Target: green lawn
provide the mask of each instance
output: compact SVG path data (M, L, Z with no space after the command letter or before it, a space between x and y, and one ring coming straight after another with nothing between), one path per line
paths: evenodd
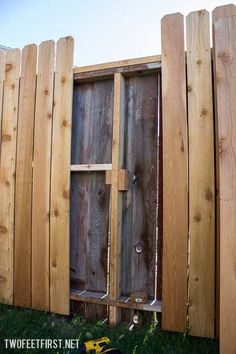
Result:
M112 341L113 346L119 348L123 354L139 353L146 354L170 354L174 353L199 354L210 354L219 353L218 342L210 340L191 337L187 335L177 334L161 331L158 323L153 321L151 324L145 324L130 331L127 325L122 325L114 329L110 329L105 323L99 322L88 322L78 315L67 317L52 315L44 312L10 307L11 306L0 305L0 353L9 353L15 351L3 349L4 338L77 338L82 343L90 337L96 339L103 336L108 336ZM38 350L15 350L16 353L47 353L50 351ZM50 353L60 353L64 354L73 353L73 350L69 351L61 351L55 350Z

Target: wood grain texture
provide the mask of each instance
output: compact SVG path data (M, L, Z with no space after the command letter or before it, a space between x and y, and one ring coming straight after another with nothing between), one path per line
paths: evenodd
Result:
M131 59L118 61L93 65L88 66L76 67L74 69L74 74L77 74L82 73L95 71L108 69L121 67L137 65L151 63L160 62L161 60L161 56L159 55L155 55L151 56L145 57Z
M215 133L215 149L216 181L216 301L216 313L215 334L216 338L219 338L219 321L220 323L219 314L219 306L220 298L219 300L220 290L220 202L219 179L219 157L218 150L219 152L218 130L217 107L216 82L215 57L214 50L215 52L215 25L216 21L225 16L236 15L236 6L232 4L221 6L215 8L212 13L212 30L213 48L212 53L213 53L212 57L213 61L214 95L215 121L214 119Z
M157 198L157 157L158 153L157 140L158 118L158 79L157 74L142 76L136 76L126 79L125 108L125 141L124 166L128 172L128 182L129 188L127 192L123 194L123 219L121 264L122 262L121 289L121 294L129 296L134 292L147 292L149 298L155 298L155 268L156 230L157 222L156 218Z
M124 126L125 104L125 80L121 74L115 74L114 79L114 100L113 123L112 155L112 173L111 196L111 226L110 249L110 263L109 286L109 294L111 300L116 300L121 294L120 282L121 276L121 264L120 260L121 252L122 224L122 193L118 189L119 171L122 167L124 162ZM109 323L113 326L118 324L121 318L121 314L119 309L113 306L109 307Z
M54 67L55 45L54 41L46 41L41 43L39 47L37 86L36 97L35 120L34 143L33 183L32 221L32 307L39 309L49 310L49 233L50 197L50 181L51 153L53 101Z
M4 51L0 50L0 154L1 152L1 137L2 117L3 99L4 82L5 76L5 68L6 58L6 54Z
M85 291L81 291L83 292L73 289L72 288L70 298L73 299L71 300L88 302L96 304L102 304L103 306L107 305L120 307L120 308L145 311L152 312L161 312L161 301L155 300L156 301L150 300L148 300L147 303L141 303L133 302L133 304L130 300L130 297L127 297L123 296L116 300L112 300L110 299L108 294Z
M204 10L190 13L187 17L186 22L187 44L187 67L188 89L188 111L189 133L189 214L190 248L189 283L189 326L190 334L197 336L213 338L214 336L215 298L215 184L214 161L214 139L212 85L212 75L211 58L209 13Z
M71 171L88 171L86 172L93 171L111 171L112 169L112 165L110 164L75 164L71 165Z
M236 304L235 300L236 296L236 224L235 220L236 210L236 167L235 163L236 145L235 141L236 129L236 105L235 107L236 94L236 16L230 16L218 20L215 24L215 66L217 79L216 84L217 107L218 119L219 144L220 200L220 354L232 354L236 352L236 320Z
M162 131L162 102L161 79L161 73L159 73L158 78L158 113L159 117L158 122L158 160L157 164L158 176L157 200L157 223L158 227L157 234L157 275L156 292L156 296L157 300L162 300L162 278L163 274L162 270L163 246L163 154Z
M0 210L0 302L4 303L13 304L13 277L14 233L15 179L16 146L17 128L18 102L19 85L20 63L20 52L18 49L8 50L6 57L4 92L2 124L1 149L0 172L0 193L1 197Z
M73 93L73 46L74 42L72 37L66 37L60 39L57 43L54 95L53 125L52 142L51 184L50 240L50 311L65 314L69 314L69 246L70 233L69 222L70 218L69 209L70 181L70 166L71 134L72 103Z
M184 31L183 16L179 13L165 16L161 22L162 52L162 98L163 120L163 280L162 299L163 303L162 322L162 328L165 330L184 332L186 327L187 309L187 248L188 226L188 203L187 182L188 178L187 167L188 156L187 135L186 90L185 56L184 45Z
M71 281L77 289L88 289L99 292L107 290L107 256L109 212L110 187L105 185L105 172L98 171L90 173L84 172L81 173L73 172L71 178L71 254L70 258L71 262ZM106 80L87 84L82 84L74 87L73 119L72 132L72 163L79 164L83 163L110 164L111 160L112 138L113 92L113 80ZM104 318L106 308L103 306L92 308L90 304L86 306L85 313L87 317L93 309L93 315L97 312L100 317ZM102 135L106 138L101 139Z
M18 306L31 307L31 257L32 205L32 172L33 150L34 119L35 101L36 76L37 54L37 46L33 44L24 47L22 51L20 88L19 97L18 130L17 128L17 149L15 199L15 231L14 254L14 305Z
M161 66L161 62L157 62L140 64L137 64L125 66L116 67L112 68L106 68L99 70L100 69L93 71L88 71L74 74L74 80L75 84L80 83L90 82L94 81L98 81L106 79L111 79L113 78L115 73L119 73L126 77L129 77L141 73L145 75L145 74L156 73L160 70Z
M213 38L214 36L214 28L215 24L219 19L224 17L226 16L230 16L235 15L236 11L236 6L233 4L227 4L229 5L224 5L216 7L213 11L212 13L212 17L213 33Z

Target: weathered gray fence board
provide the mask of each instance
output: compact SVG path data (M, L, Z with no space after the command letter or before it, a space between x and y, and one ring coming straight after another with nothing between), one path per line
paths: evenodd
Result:
M123 295L128 295L135 291L147 291L150 298L154 296L156 229L157 178L157 137L158 115L158 87L157 74L142 76L137 76L126 79L126 94L125 139L125 168L127 168L129 175L129 190L124 195L123 211L122 254L121 291ZM142 248L142 252L137 254L136 250L137 246Z
M108 239L109 209L110 187L105 184L105 172L72 172L71 187L71 268L72 287L94 291L106 291L107 285L107 249ZM106 80L97 82L82 84L74 87L74 102L72 136L72 164L105 163L111 163L112 125L113 101L113 80Z

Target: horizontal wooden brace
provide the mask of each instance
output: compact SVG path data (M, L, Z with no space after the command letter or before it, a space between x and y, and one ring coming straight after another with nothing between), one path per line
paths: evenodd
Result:
M152 73L157 72L161 67L161 63L159 62L152 62L154 63L149 63L139 64L127 66L110 68L101 70L97 70L85 72L77 73L74 74L74 82L84 83L87 82L91 82L100 80L113 79L115 73L119 73L128 78L138 74L140 77L140 75L144 75L148 73Z
M70 299L72 300L91 303L103 305L108 306L114 306L120 308L134 309L147 311L154 312L161 312L161 301L157 300L150 300L150 298L146 304L138 303L131 303L130 301L130 297L121 296L118 300L113 300L109 299L109 297L107 293L102 293L87 291L71 289Z
M81 73L89 72L107 69L136 65L153 63L157 62L161 62L161 55L154 55L152 56L144 57L132 59L118 61L107 63L100 64L88 66L79 67L75 67L73 70L74 74Z
M71 171L78 172L86 172L91 171L89 172L98 171L110 171L112 168L112 164L72 164L71 167Z
M127 191L128 189L128 171L125 169L121 169L119 170L118 183L118 190L121 191ZM112 171L110 170L108 171L106 171L106 183L107 185L111 185L112 181Z

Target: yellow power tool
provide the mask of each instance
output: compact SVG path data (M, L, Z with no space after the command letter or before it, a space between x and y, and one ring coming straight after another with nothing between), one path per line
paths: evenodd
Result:
M83 354L96 354L101 353L118 354L122 354L121 351L115 348L111 348L111 342L109 338L107 337L102 337L102 338L95 340L91 340L84 343L80 348L80 353Z

